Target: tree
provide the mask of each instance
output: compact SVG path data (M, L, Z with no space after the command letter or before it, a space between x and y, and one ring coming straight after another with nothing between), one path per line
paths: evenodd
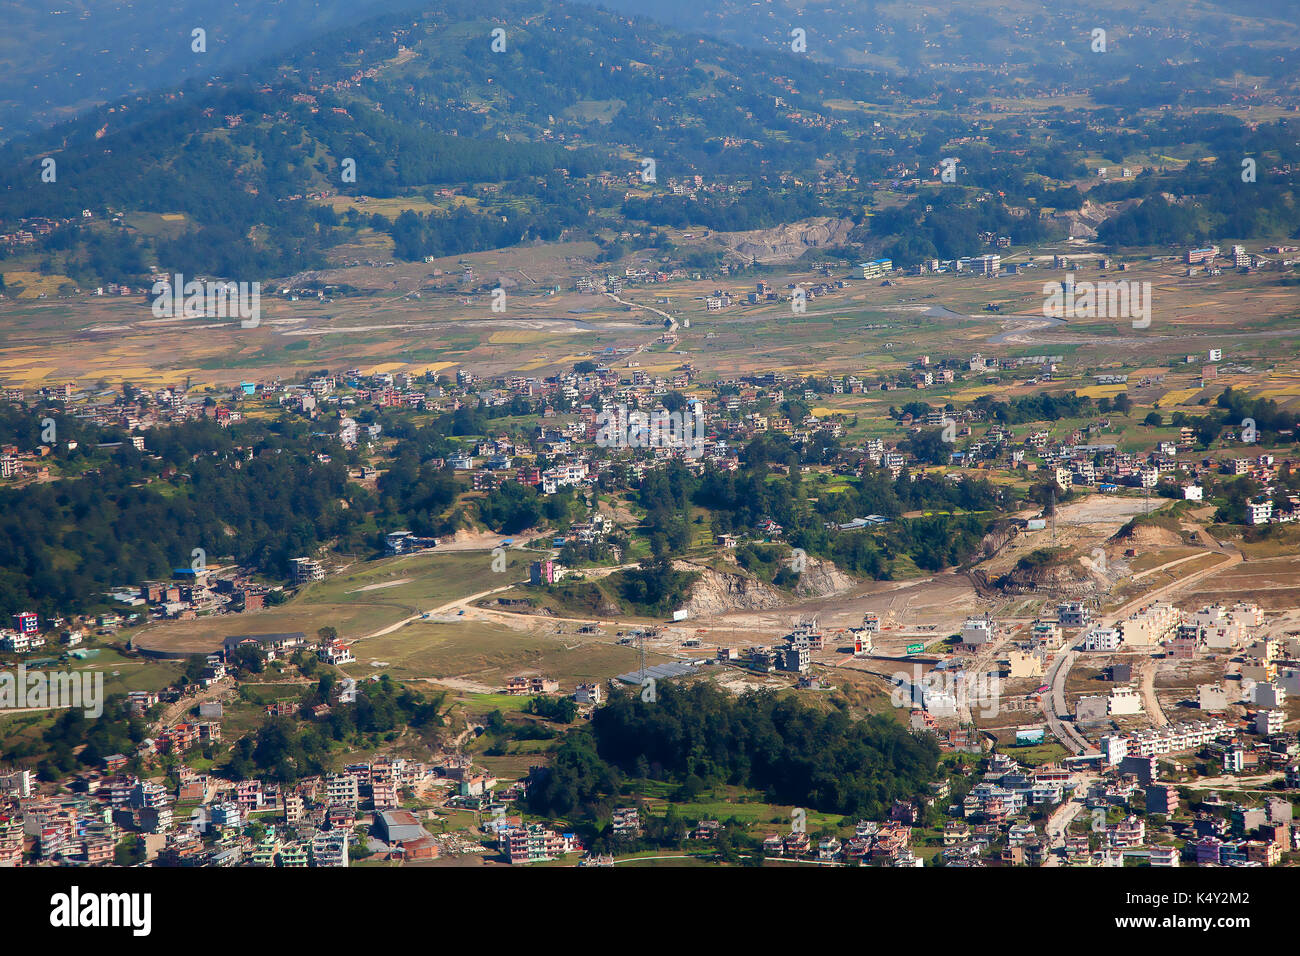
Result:
M136 834L130 834L117 845L114 851L114 865L121 867L134 866L144 863L146 859L146 851L143 841Z

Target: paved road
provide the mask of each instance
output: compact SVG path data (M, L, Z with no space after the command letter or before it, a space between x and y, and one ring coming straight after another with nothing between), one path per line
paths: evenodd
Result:
M1050 688L1042 700L1042 708L1050 729L1060 742L1077 755L1096 751L1090 743L1073 724L1062 719L1068 713L1064 690L1069 671L1079 654L1072 646L1063 651L1049 668L1045 679Z
M1150 604L1176 592L1184 590L1208 576L1241 563L1243 559L1242 553L1234 548L1223 548L1218 552L1225 555L1227 560L1170 583L1128 603L1106 618L1106 626L1113 626L1133 611ZM1147 715L1155 726L1167 726L1169 722L1155 692L1154 683L1156 668L1155 658L1151 657L1141 662L1139 685ZM1163 565L1154 571L1180 564L1187 560L1202 556L1198 554Z
M1132 600L1107 617L1111 623L1117 622L1136 610L1168 596L1173 593L1187 588L1210 575L1227 569L1243 561L1242 553L1234 548L1223 548L1216 552L1226 556L1228 560L1181 578Z
M1076 784L1074 792L1077 796L1059 805L1049 818L1045 827L1045 834L1050 850L1064 849L1065 837L1073 820L1085 809L1084 799L1088 784L1094 777L1090 774L1080 774L1075 778ZM1045 866L1060 866L1060 857L1052 851L1045 862Z
M1064 651L1049 668L1047 678L1050 689L1042 703L1044 714L1054 735L1075 754L1096 751L1092 745L1073 724L1062 719L1068 714L1065 696L1065 687L1070 669L1080 654L1073 645ZM1226 556L1226 560L1163 586L1132 600L1098 621L1101 626L1113 626L1134 611L1179 591L1189 588L1204 578L1240 563L1244 557L1235 549L1224 548L1218 552ZM1168 725L1168 720L1154 692L1155 661L1151 659L1140 664L1140 687L1148 717L1157 726ZM1182 563L1181 559L1164 567Z

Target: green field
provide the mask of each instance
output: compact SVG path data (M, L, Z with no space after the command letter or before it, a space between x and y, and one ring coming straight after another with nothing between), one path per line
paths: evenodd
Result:
M559 681L563 690L569 691L579 682L601 681L637 666L637 655L634 648L568 635L523 632L495 623L469 620L454 623L416 622L393 633L361 641L352 648L358 662L346 666L344 670L357 677L386 672L397 678L453 678L485 686L483 692L502 687L506 678L522 671L538 672ZM382 667L371 667L371 661L388 662ZM503 698L507 703L519 698Z
M469 595L524 578L533 553L514 549L507 553L507 571L497 575L491 571L492 555L486 551L467 551L397 557L355 564L354 570L305 587L286 605L238 615L215 615L197 620L149 625L134 633L134 639L141 648L195 653L218 648L223 638L229 635L302 631L312 638L320 627L332 625L345 640L361 638L412 616Z

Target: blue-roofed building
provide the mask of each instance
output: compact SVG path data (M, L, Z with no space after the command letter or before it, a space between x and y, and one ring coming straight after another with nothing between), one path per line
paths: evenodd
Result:
M860 276L865 279L870 279L885 275L893 271L893 267L892 260L887 258L879 258L864 262L859 264Z

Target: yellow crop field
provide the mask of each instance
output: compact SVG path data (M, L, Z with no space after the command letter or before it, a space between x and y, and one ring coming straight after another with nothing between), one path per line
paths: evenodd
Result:
M1164 407L1188 403L1203 390L1198 386L1193 387L1173 390L1166 393L1160 398L1160 404Z
M0 377L7 381L12 381L23 385L38 384L44 381L57 370L52 366L41 366L22 369L5 370L0 373Z
M338 196L325 200L324 204L339 212L349 209L354 209L365 214L376 213L394 216L408 209L420 214L424 214L436 208L434 204L422 198L368 198L366 202L360 203L355 197ZM456 197L459 204L472 205L463 197Z
M0 370L15 369L37 364L43 361L47 360L47 356L29 356L17 358L0 360Z
M954 394L952 398L962 401L970 401L984 395L989 394L1005 389L1008 386L1000 385L981 385L975 387L964 389ZM1079 394L1085 394L1081 389Z
M1254 395L1265 398L1280 399L1292 397L1300 395L1300 380L1288 380L1284 378L1271 378L1260 387L1251 390Z
M17 294L18 299L28 299L37 298L41 293L50 296L57 294L60 285L72 282L71 278L59 274L43 275L34 272L15 271L3 273L5 285L11 289L16 286L22 286L21 290Z
M388 362L360 369L364 375L372 375L399 371L404 370L408 367L407 363L399 362Z
M544 356L530 361L520 366L520 371L531 371L548 365L557 364L561 365L579 362L590 357L582 354L575 354L566 356L550 357Z
M515 330L493 332L489 338L489 344L528 344L545 340L551 337L548 333L537 331Z
M1126 391L1128 386L1122 384L1116 385L1100 385L1077 389L1076 394L1080 396L1093 398L1112 397Z
M377 374L404 371L414 375L431 374L436 374L444 369L462 364L456 361L443 361L425 364L401 362L390 362L369 366L358 366L361 373L368 376Z

